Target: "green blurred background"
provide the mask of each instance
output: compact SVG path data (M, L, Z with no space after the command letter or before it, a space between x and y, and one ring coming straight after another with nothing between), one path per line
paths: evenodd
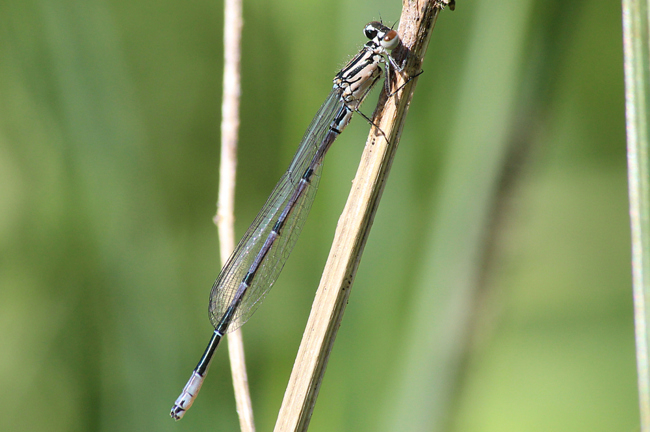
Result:
M311 431L638 431L625 163L624 106L620 3L609 1L458 0L456 12L444 11L438 20L398 151L326 373L311 424ZM1 431L193 431L238 429L225 347L220 348L199 398L182 422L176 423L167 414L212 334L207 316L208 292L219 271L218 240L212 220L215 210L219 158L223 14L221 1L125 0L4 0L0 2L0 394ZM400 1L248 1L244 5L242 100L237 197L237 236L241 236L288 165L304 130L329 91L334 73L365 43L361 30L370 19L398 20ZM369 126L357 117L328 154L319 193L303 233L273 292L243 330L257 427L261 432L272 429L340 212L343 208ZM363 111L372 112L374 100L368 100Z

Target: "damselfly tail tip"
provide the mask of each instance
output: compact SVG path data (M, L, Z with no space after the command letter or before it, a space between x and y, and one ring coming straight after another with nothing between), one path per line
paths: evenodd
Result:
M170 415L173 419L177 421L181 419L184 415L186 411L185 409L175 404L174 405L171 410Z
M180 395L175 402L169 415L176 420L180 420L193 403L200 389L203 382L204 377L197 372L195 370Z

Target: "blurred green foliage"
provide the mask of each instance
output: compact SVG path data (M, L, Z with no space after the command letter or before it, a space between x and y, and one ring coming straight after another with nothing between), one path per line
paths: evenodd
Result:
M627 210L620 4L604 1L458 1L455 12L444 11L438 20L395 161L355 283L311 423L312 431L355 430L605 431L638 429ZM223 15L221 2L197 1L6 0L0 3L0 376L3 431L238 430L225 349L220 349L197 403L182 422L174 423L167 414L211 335L206 305L211 285L220 268L214 224L218 172ZM329 91L333 75L364 42L361 29L371 19L398 20L400 2L265 2L254 0L244 3L242 101L236 232L242 234L287 166L305 128ZM250 382L258 430L272 429L331 240L369 127L358 117L328 155L318 197L297 247L266 303L244 328Z

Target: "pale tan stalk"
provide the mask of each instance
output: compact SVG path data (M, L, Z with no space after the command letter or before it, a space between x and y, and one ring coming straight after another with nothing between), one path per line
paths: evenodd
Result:
M234 206L237 158L237 144L239 123L241 35L242 23L242 0L225 0L223 93L221 133L221 153L218 204L214 221L217 226L220 240L220 253L222 267L234 249L235 244L234 223ZM228 334L228 348L237 410L242 432L255 432L252 407L245 364L245 357L241 331L239 329Z

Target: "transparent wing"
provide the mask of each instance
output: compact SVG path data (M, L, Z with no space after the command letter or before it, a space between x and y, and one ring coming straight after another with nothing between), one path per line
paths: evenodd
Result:
M339 90L333 89L308 128L287 171L279 181L265 204L239 243L215 282L210 295L209 314L211 322L216 328L230 305L242 281L272 230L275 222L296 189L305 170L309 165L324 138L335 115L342 105ZM264 258L233 319L228 328L228 332L235 330L245 323L255 311L276 280L293 248L302 229L312 204L319 182L322 164L316 167L310 183L298 199L286 220L280 234Z

